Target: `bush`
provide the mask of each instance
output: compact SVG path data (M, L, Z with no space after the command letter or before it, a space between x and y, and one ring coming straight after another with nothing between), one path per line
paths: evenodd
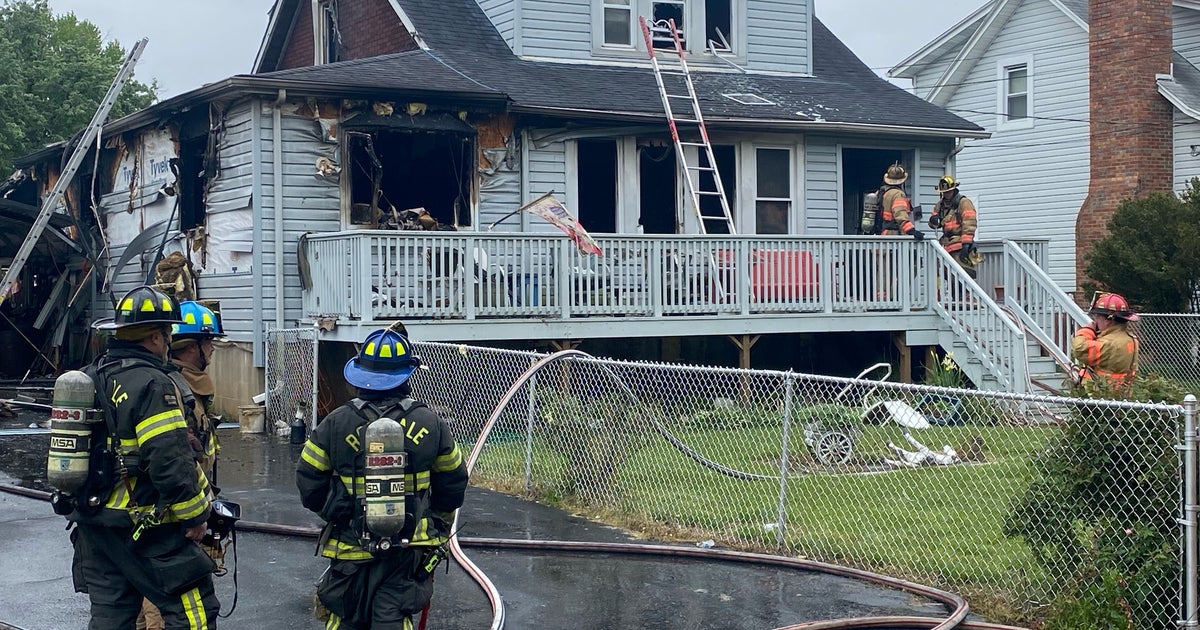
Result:
M1096 282L1084 282L1083 287L1088 293L1100 287L1123 294L1131 303L1151 312L1180 312L1188 310L1194 291L1200 282L1200 181L1194 178L1189 184L1181 199L1171 194L1153 194L1143 198L1127 200L1118 207L1108 225L1109 235L1097 242L1085 258L1085 273Z
M1004 534L1022 539L1055 583L1050 585L1055 595L1047 628L1111 627L1155 629L1172 626L1179 575L1177 563L1178 465L1174 451L1178 419L1168 413L1122 409L1084 404L1075 408L1062 434L1050 443L1037 461L1035 478L1004 520ZM1172 382L1153 375L1139 378L1121 392L1125 399L1151 402L1182 399L1182 391ZM1092 388L1078 393L1115 395Z

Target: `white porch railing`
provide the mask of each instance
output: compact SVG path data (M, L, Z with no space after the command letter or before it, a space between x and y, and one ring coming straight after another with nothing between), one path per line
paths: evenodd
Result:
M1024 248L1011 241L1005 241L1003 263L1003 302L1036 337L1041 345L1062 365L1070 365L1070 343L1076 329L1089 323L1090 319L1083 310L1058 287L1044 270L1026 252Z
M309 236L304 249L312 284L303 297L307 318L332 317L367 321L405 318L510 318L565 319L578 316L668 316L782 313L840 313L874 311L915 311L928 309L928 288L920 272L927 249L908 239L865 237L659 236L596 236L605 256L583 255L562 235L371 231L352 231Z
M928 267L935 296L933 301L934 309L948 325L960 344L964 345L992 376L1009 392L1024 393L1029 390L1029 379L1026 368L1026 341L1023 333L977 283L971 279L957 262L939 246L928 247L930 263Z

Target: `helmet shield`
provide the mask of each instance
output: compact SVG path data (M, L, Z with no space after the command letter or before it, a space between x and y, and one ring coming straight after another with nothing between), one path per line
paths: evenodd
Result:
M344 377L348 383L358 388L373 391L384 391L396 388L408 380L412 373L421 366L420 358L416 356L407 339L395 331L384 329L371 332L364 341L358 355L347 362L343 371Z
M101 321L96 324L97 330L116 330L132 326L148 324L174 324L182 322L179 304L170 296L150 286L140 286L128 292L117 304L115 317L110 321Z

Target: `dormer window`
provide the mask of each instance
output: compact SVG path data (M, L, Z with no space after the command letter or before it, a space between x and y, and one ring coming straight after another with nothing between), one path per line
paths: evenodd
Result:
M665 24L669 21L673 20L676 28L679 30L684 49L687 49L687 25L685 21L685 3L681 0L652 1L652 18L655 23ZM654 47L662 49L674 49L675 43L668 37L659 37L654 42Z
M605 46L614 46L629 47L633 45L632 35L634 22L633 15L632 0L603 0L603 42Z
M319 65L336 62L340 60L341 39L338 24L336 0L319 0L313 4L314 30L314 65Z
M644 17L650 22L664 24L672 19L680 32L680 37L685 49L694 54L715 53L727 56L745 55L745 50L739 34L746 28L746 15L738 15L739 0L592 0L592 28L593 46L598 51L622 51L616 54L627 54L632 51L645 51L645 43L639 24L639 17ZM654 48L673 51L674 43L670 36L664 33L655 35Z

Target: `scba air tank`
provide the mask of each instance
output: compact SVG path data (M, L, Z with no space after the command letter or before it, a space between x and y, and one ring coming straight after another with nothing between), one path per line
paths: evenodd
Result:
M47 467L47 480L50 485L65 494L74 494L83 487L89 475L89 462L94 424L103 420L90 412L96 392L92 378L83 372L73 370L64 373L56 380L53 391L50 443Z
M873 191L864 194L860 223L860 234L867 235L875 234L878 220L878 206L879 202L878 193Z
M402 424L383 416L367 425L363 441L366 445L365 480L365 514L366 528L373 536L383 539L390 538L404 531L407 519L406 496L412 489L406 487L405 473L408 462L408 454L405 450L405 433Z

